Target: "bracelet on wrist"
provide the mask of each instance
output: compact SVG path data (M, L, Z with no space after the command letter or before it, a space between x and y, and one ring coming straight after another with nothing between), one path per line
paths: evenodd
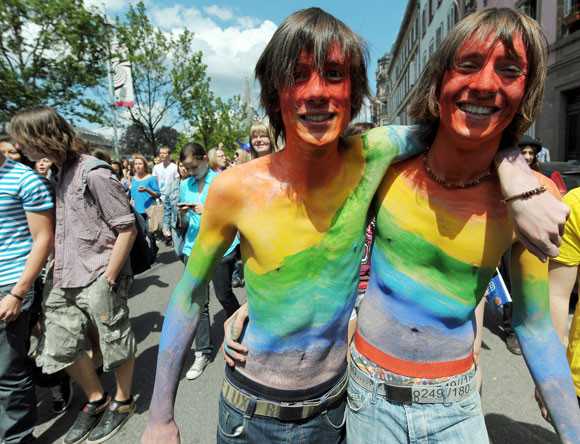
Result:
M538 194L540 194L548 190L548 186L546 185L542 185L538 187L537 188L520 193L501 200L502 203L506 203L513 200L521 198L525 198Z
M22 297L15 294L11 292L9 292L8 295L12 296L17 299L22 303L24 303L25 299Z

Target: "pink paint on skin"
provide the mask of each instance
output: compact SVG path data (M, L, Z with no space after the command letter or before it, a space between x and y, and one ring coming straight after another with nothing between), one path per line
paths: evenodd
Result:
M513 39L513 44L516 54L511 54L505 43L498 40L492 47L494 35L491 35L483 41L474 36L463 46L457 55L455 66L446 72L441 85L439 100L439 106L441 123L440 134L446 144L480 146L484 144L494 147L498 146L503 132L518 111L525 91L527 64L526 50L521 34L516 34Z
M284 86L280 95L280 106L283 120L285 125L287 145L296 144L313 148L320 148L328 146L337 146L339 137L347 127L351 117L351 83L349 66L338 45L333 44L329 49L322 76L313 65L313 53L308 53L303 49L299 56L294 69L295 86Z

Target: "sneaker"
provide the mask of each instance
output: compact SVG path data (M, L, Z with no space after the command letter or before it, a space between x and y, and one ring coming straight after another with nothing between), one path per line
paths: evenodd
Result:
M52 396L53 412L56 414L60 414L66 411L70 405L74 395L72 384L72 379L65 373L60 382L56 385L50 388L51 396Z
M522 354L521 349L519 343L515 334L511 333L506 335L506 346L509 351L513 354L517 355L521 355Z
M76 444L84 442L86 440L93 429L97 424L105 411L110 399L108 395L106 395L106 401L99 405L88 403L82 408L74 423L67 433L63 441L63 444Z
M88 444L94 444L101 443L106 441L117 433L133 414L136 408L136 402L132 396L129 404L122 404L117 401L113 400L110 402L101 419L94 429L93 429L88 438Z
M191 367L186 374L186 378L189 380L193 380L199 377L210 362L210 356L206 354L201 354L199 355L196 353L195 361Z

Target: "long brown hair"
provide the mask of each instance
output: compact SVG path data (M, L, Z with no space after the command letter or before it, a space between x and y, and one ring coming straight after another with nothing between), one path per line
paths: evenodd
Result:
M540 111L545 89L547 54L547 41L538 23L523 13L510 8L489 8L467 16L452 29L430 59L421 75L410 110L410 117L420 126L419 133L424 143L431 144L435 137L439 123L439 115L438 102L441 84L445 73L455 67L457 54L465 43L472 37L484 41L489 36L495 36L491 48L498 41L505 43L511 55L516 53L512 39L516 33L520 34L526 47L527 65L526 85L520 108L502 135L504 141L515 142L529 127L538 115Z
M54 108L47 106L32 106L20 110L12 117L10 125L10 134L19 144L43 153L59 165L66 167L78 159L81 153L88 154L87 147L73 128Z
M314 55L314 67L322 75L328 51L333 43L337 43L350 67L351 91L351 120L355 118L361 108L364 98L370 96L366 70L368 57L368 48L363 38L338 19L319 8L310 8L295 12L285 19L276 31L261 55L255 67L255 76L261 84L260 103L265 110L275 131L274 139L286 135L280 109L279 96L282 89L285 85L293 86L294 82L293 73L296 62L303 48Z
M150 171L147 159L142 155L140 154L137 154L133 155L133 160L139 159L140 161L141 159L144 165L144 170L145 174L150 174Z

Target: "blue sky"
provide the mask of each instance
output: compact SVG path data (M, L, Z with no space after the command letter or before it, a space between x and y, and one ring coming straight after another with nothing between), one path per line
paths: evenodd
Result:
M330 1L303 1L299 0L282 2L269 0L237 1L228 0L219 2L211 1L145 0L148 14L153 24L168 33L176 34L186 28L195 33L194 50L202 50L208 73L212 79L212 87L217 96L230 97L235 94L241 94L244 76L250 76L252 95L256 98L259 86L253 82L253 69L257 59L277 27L288 15L297 10L313 6L318 6L342 20L365 39L369 46L371 62L368 71L371 88L375 91L375 80L376 60L384 55L390 49L396 38L407 2L390 0L368 0L360 2ZM123 15L130 1L124 0L104 0L107 15ZM102 8L103 0L84 0Z

